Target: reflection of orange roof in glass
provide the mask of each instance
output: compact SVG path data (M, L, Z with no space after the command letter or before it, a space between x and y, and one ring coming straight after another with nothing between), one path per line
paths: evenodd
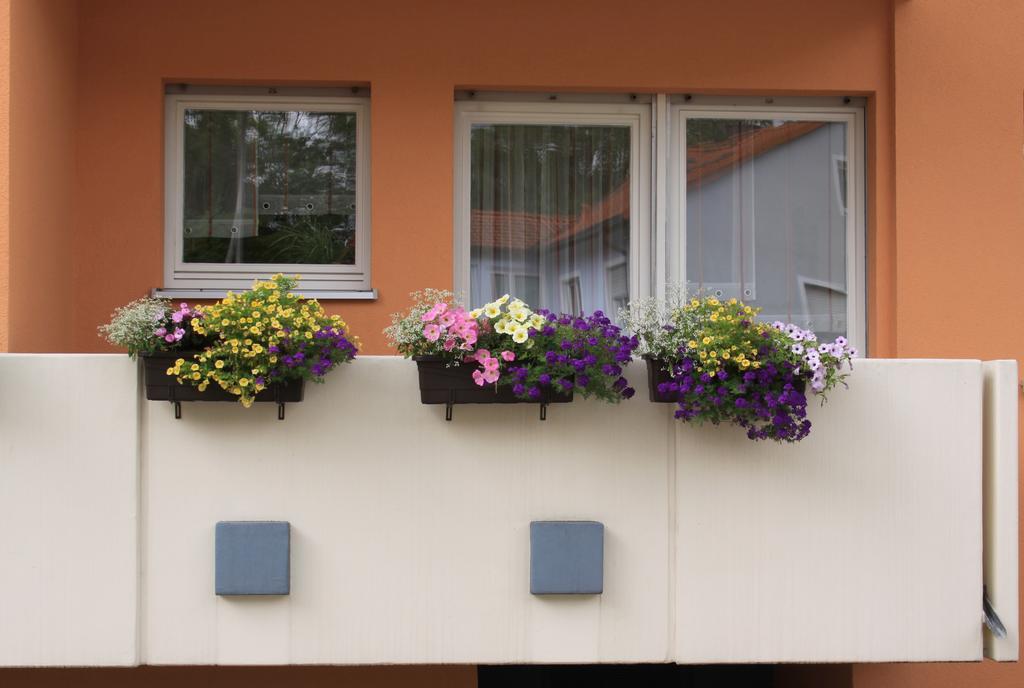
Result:
M787 122L781 125L767 128L751 128L724 141L687 146L687 182L708 182L727 172L737 165L761 155L824 126L825 122Z
M629 216L631 187L628 179L599 201L582 209L577 216L481 210L473 209L471 213L471 246L480 246L516 248L526 248L541 244L549 244L566 240L586 230L620 216L625 217Z

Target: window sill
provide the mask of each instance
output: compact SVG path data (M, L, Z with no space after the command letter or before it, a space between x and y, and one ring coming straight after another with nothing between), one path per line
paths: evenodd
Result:
M217 299L225 297L230 290L237 294L246 290L242 289L219 289L173 288L165 289L155 288L151 290L151 296L172 299L186 298L191 299ZM320 300L377 300L378 294L377 289L363 290L326 290L300 289L296 291L306 298L314 298Z

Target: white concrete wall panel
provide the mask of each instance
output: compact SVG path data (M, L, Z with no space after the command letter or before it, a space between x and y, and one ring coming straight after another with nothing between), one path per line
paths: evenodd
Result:
M1020 393L1017 361L1002 360L983 362L984 384L984 578L989 597L1006 630L1006 637L998 638L986 631L984 640L986 656L999 661L1017 661L1019 657L1018 538L1019 517L1018 504L1018 401Z
M982 365L976 361L859 361L848 390L836 390L826 408L813 408L814 431L799 445L752 444L737 427L691 428L672 419L673 406L648 403L644 391L619 407L580 401L550 407L547 422L538 421L536 405L456 406L453 423L444 422L444 407L420 405L414 363L389 357L362 357L316 386L278 422L274 405L185 404L179 421L168 403L138 402L134 367L121 357L28 357L0 356L0 513L4 524L25 523L0 535L0 664L286 664L973 660L981 657L982 513ZM214 525L219 520L285 520L292 524L291 596L280 598L219 598L214 595ZM547 519L598 520L606 525L604 595L582 597L529 595L529 521ZM628 373L639 390L646 386L644 366L633 364ZM1016 455L1016 436L1003 432L1001 455ZM136 552L135 504L141 504L141 535Z
M835 390L825 408L812 408L812 434L796 446L750 443L737 432L726 429L677 427L677 630L675 653L680 662L790 662L974 660L981 658L981 373L978 361L865 360L857 362L847 390Z
M287 420L278 422L272 405L247 410L229 404L186 405L183 420L175 421L169 404L146 405L146 493L148 540L146 553L144 658L147 663L408 663L663 661L668 660L668 489L670 422L665 411L638 399L615 407L589 402L550 406L548 420L540 423L536 405L456 406L452 423L444 422L444 407L420 405L415 364L394 359L367 357L331 375L323 386L307 386L307 400L287 408ZM292 524L292 594L288 599L256 601L213 597L213 527L217 520L282 519ZM529 521L539 519L589 519L606 523L606 594L600 597L544 598L529 595Z
M137 576L137 437L139 397L136 366L125 357L89 355L0 355L0 666L129 665L136 664Z

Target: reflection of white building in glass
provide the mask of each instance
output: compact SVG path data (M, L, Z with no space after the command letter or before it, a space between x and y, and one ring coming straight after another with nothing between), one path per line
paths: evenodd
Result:
M603 199L573 216L471 210L471 290L473 304L479 304L509 292L530 303L558 311L578 313L600 309L613 314L629 300L628 262L629 258L629 201L630 185L628 180Z
M846 125L842 123L812 122L782 122L768 127L747 129L726 140L687 148L686 211L686 274L688 290L741 299L761 309L763 319L791 321L830 337L847 331L846 276Z
M686 192L686 274L688 291L738 298L763 309L763 319L793 321L826 337L847 332L846 282L845 123L784 122L774 126L748 129L724 141L688 148ZM531 303L570 313L600 309L613 314L628 301L629 213L629 181L575 216L471 210L471 289L474 305L510 292Z

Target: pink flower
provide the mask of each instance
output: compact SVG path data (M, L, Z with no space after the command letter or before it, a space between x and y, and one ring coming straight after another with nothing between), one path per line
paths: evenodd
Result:
M421 322L429 322L435 319L438 315L436 307L432 308L421 316Z
M491 357L493 358L488 358L482 361L485 372L493 371L497 371L499 368L499 359Z
M172 343L176 341L176 340L173 334L167 334L164 338L166 342Z
M180 328L176 328L173 334L176 342L182 339L185 333L184 329Z
M506 350L501 352L501 358L508 362L514 361L516 357L514 352Z
M168 330L164 327L160 327L155 330L154 333L157 337L162 337L166 335Z
M451 326L456 323L456 318L451 312L447 312L442 314L439 319L440 325L447 328Z
M498 380L500 375L497 369L485 371L482 376L484 381L487 383L494 383Z
M451 351L455 347L456 343L456 338L450 336L445 339L443 344L443 348L447 351Z
M475 355L477 361L483 363L485 359L491 358L489 350L482 349L477 350Z
M184 313L181 311L177 311L172 314L172 320L176 323L180 323L184 317Z
M432 342L437 341L441 333L440 327L437 324L431 323L424 327L423 333L426 339Z
M474 370L472 374L473 379L475 383L479 386L483 386L485 383L484 379L484 375L478 370Z

